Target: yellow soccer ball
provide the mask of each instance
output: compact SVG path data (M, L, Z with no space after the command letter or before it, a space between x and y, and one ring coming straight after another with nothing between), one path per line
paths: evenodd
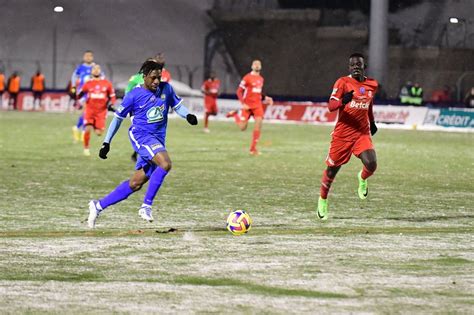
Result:
M227 224L226 226L229 231L234 235L242 235L246 233L250 230L252 222L252 220L250 216L246 211L242 210L237 210L230 213L227 219Z

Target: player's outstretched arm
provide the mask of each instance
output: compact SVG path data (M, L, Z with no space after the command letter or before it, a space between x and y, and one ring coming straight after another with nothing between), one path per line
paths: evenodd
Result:
M187 108L180 102L178 105L173 108L174 110L180 117L185 118L190 125L197 125L198 123L197 117L193 114L190 114Z
M344 94L343 95L342 99L342 103L344 106L352 100L354 91L355 90L351 90L351 91Z
M370 132L372 136L376 133L378 129L375 123L375 121L373 111L373 101L369 106L368 113L370 125Z
M352 89L351 91L344 94L343 95L341 99L338 98L334 96L331 96L328 106L328 110L331 111L331 112L343 107L352 100L354 91Z
M107 155L110 150L110 143L115 135L119 129L123 119L116 116L114 116L114 117L108 128L104 141L101 148L99 152L99 157L102 159L107 159Z
M266 104L271 106L272 104L273 106L273 98L269 96L265 95L267 96L264 96L264 100L263 100Z
M76 100L78 100L82 98L85 94L86 93L82 90L77 94L76 95Z
M378 130L378 129L375 123L375 121L370 121L370 130L372 137Z

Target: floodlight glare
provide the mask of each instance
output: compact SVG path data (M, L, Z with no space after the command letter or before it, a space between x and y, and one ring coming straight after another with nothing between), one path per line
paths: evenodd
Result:
M64 8L61 6L55 6L54 8L54 12L60 13L64 11Z
M459 19L455 17L451 17L449 20L450 23L455 24L459 23Z

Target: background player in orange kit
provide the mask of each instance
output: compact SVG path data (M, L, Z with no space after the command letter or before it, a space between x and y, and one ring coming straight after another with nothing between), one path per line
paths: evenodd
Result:
M318 217L322 220L328 220L328 207L327 196L332 183L341 166L349 161L352 154L358 157L363 162L363 168L358 174L359 185L358 194L361 199L366 199L368 193L367 180L375 171L377 167L376 155L371 138L377 131L372 110L373 100L377 90L378 82L365 76L366 63L363 54L355 53L349 57L349 76L339 78L335 84L330 98L328 107L329 111L338 110L338 120L334 129L328 155L326 159L327 168L323 173L317 211Z
M201 89L204 94L204 107L205 111L204 118L204 132L209 133L210 131L208 128L209 116L213 115L216 116L218 111L217 106L217 97L219 92L220 84L220 80L216 76L215 71L210 71L208 79L203 82Z
M101 66L96 64L92 67L91 72L92 78L83 85L81 90L77 97L80 99L83 95L87 94L86 104L84 114L84 118L85 132L83 141L84 145L84 155L90 156L89 144L91 131L94 130L96 134L100 136L105 129L105 125L107 114L107 106L110 101L111 104L115 103L115 92L111 82L101 77Z
M232 111L227 114L227 117L234 117L236 123L242 131L246 130L249 118L253 115L255 122L253 134L250 150L250 154L254 155L258 155L260 154L256 147L260 136L264 113L262 100L269 105L273 105L273 98L266 96L262 93L264 83L264 79L260 74L262 67L260 60L254 60L251 67L252 71L244 76L236 92L242 107L240 116L237 111Z
M165 64L165 58L164 53L159 53L153 58L155 59L157 63L159 63L163 64L163 67L161 77L161 82L165 82L170 83L170 82L172 78L170 72L164 68Z

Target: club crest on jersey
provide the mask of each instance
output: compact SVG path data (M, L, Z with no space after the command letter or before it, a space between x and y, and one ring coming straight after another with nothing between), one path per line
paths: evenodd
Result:
M149 123L153 123L161 121L164 119L163 113L164 109L164 105L160 105L162 106L155 106L151 108L147 111L147 122Z
M166 95L163 94L159 97L163 100L165 100L166 99Z
M372 97L373 94L371 90L368 91L368 96L371 97Z
M359 92L360 90L360 94L365 94L365 87L360 87Z

